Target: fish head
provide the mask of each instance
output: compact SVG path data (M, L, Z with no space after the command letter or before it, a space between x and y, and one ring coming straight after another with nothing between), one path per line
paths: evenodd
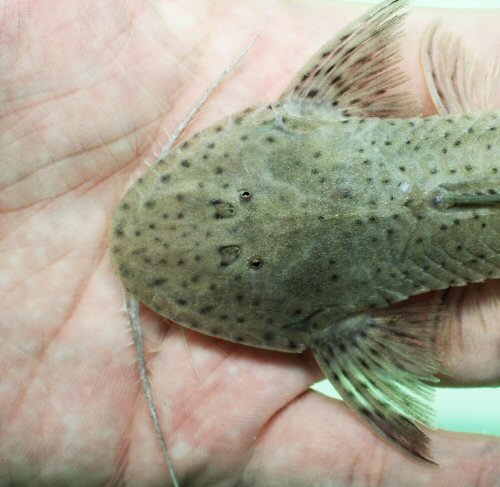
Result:
M293 189L276 178L267 159L272 156L272 150L263 148L260 140L251 141L257 130L254 118L247 121L242 121L229 127L218 126L210 128L185 142L164 161L159 161L129 191L118 208L113 225L113 260L127 290L160 314L184 325L245 342L262 344L262 336L270 326L291 320L290 301L286 284L293 279L286 261L286 248L275 246L276 223L290 216L290 199L294 198Z

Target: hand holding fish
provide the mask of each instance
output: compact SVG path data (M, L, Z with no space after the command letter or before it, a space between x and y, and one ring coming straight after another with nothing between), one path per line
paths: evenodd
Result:
M126 5L119 2L74 6L46 3L7 11L3 32L6 49L0 52L0 62L7 67L2 78L2 225L2 288L0 422L1 427L0 484L156 484L166 476L163 461L148 415L138 379L119 282L110 263L107 238L112 214L123 193L144 169L143 160L165 141L164 132L172 132L196 99L258 28L263 4L233 6L232 2L169 2ZM439 468L413 459L370 430L347 406L307 389L323 376L310 352L293 354L242 346L185 329L145 309L142 315L150 377L165 434L181 485L357 485L361 480L384 485L494 485L499 475L500 439L485 436L428 431ZM319 45L365 10L344 5L324 5L313 11L307 3L277 4L270 24L247 57L198 116L190 134L241 108L278 99L290 80ZM490 281L414 297L415 307L446 303L446 319L454 318L453 334L461 330L462 342L442 336L443 356L437 373L449 385L499 384L500 362L498 355L500 289L499 280ZM408 36L402 39L404 68L411 78L409 89L420 99L427 115L434 111L419 65L416 47L436 13L415 11L408 19ZM468 39L479 39L476 49L493 52L498 45L498 14L450 13L447 17L450 27L458 24ZM224 216L230 209L225 203L214 203L212 211ZM497 92L491 109L500 106ZM233 258L223 251L220 259Z

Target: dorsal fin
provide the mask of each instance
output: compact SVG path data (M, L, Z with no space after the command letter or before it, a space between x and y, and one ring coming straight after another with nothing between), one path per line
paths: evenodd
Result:
M407 13L403 10L411 0L386 0L353 22L322 47L303 68L281 96L280 103L294 113L305 114L311 111L324 111L338 118L355 117L407 117L419 115L419 108L406 93L391 93L391 90L406 81L407 77L398 66L401 57L397 43L402 34L401 25Z
M433 102L440 115L478 111L488 111L492 109L491 99L495 91L499 89L500 79L500 63L493 61L487 66L478 61L478 56L465 49L460 40L446 32L440 33L438 21L429 26L423 38L421 54L425 77Z

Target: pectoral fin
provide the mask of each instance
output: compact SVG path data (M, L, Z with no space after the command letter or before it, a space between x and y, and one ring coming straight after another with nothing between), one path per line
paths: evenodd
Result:
M403 9L408 5L409 0L386 0L352 23L318 51L299 73L280 98L280 102L293 112L304 114L315 110L325 111L329 114L338 118L355 117L407 117L419 115L419 106L414 103L408 94L391 92L408 78L397 65L401 57L397 41L401 36L401 26L406 14Z
M434 329L433 315L436 316L436 310L432 311L404 306L367 315L356 315L324 330L312 342L311 349L321 368L347 404L355 410L370 424L410 453L433 464L429 451L429 437L419 428L418 423L434 428L432 405L433 393L428 384L438 382L434 375L438 368L439 359L433 347Z
M433 101L440 115L466 113L476 111L487 111L492 109L491 99L500 81L500 63L493 61L485 64L479 61L478 56L465 49L460 39L440 31L438 22L430 26L423 37L421 53L424 72L429 90Z

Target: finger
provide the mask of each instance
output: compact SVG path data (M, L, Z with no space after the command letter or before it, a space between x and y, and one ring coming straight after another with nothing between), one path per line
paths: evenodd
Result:
M432 465L410 457L365 427L343 403L326 398L314 392L309 392L279 412L262 431L258 438L258 444L239 481L243 486L251 479L258 484L272 487L285 486L290 487L306 485L333 485L340 487L359 485L403 485L407 487L441 487L448 484L457 487L469 487L473 485L496 485L500 469L497 462L500 455L500 439L486 436L452 433L440 431L431 432L433 457L439 466Z
M474 284L461 288L452 288L439 294L447 309L445 320L449 323L442 323L438 341L442 346L444 353L443 357L442 376L443 383L455 385L491 385L500 383L500 280L491 280L481 284Z
M277 412L299 396L322 376L311 355L276 352L237 345L186 330L172 323L169 327L163 344L158 347L156 355L148 359L153 392L166 439L177 475L181 480L184 472L199 471L201 480L198 484L193 480L193 485L212 485L211 474L231 479L241 470L253 451L256 435ZM129 458L142 459L136 471L138 478L147 470L153 476L161 477L164 467L144 401L136 419L137 428L133 431ZM150 441L143 442L145 430L150 437ZM147 335L152 336L150 329Z

